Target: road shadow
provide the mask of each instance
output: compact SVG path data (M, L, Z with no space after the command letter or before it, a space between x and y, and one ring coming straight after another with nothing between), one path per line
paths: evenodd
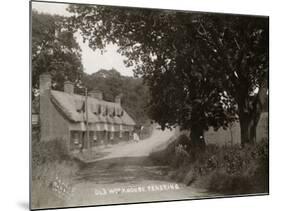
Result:
M112 166L117 165L121 167L123 166L132 165L143 165L147 166L154 165L156 164L148 157L146 156L142 156L140 157L123 157L111 158L100 160L95 161L90 163L84 163L84 165L80 167L83 168L98 167L102 167L107 168L108 166Z
M166 174L168 170L168 166L163 166L157 165L148 157L122 157L120 158L114 158L102 160L90 163L86 163L81 166L77 174L75 179L81 182L86 181L94 182L100 184L107 184L121 182L139 182L145 180L156 180L167 181L171 179L166 178Z

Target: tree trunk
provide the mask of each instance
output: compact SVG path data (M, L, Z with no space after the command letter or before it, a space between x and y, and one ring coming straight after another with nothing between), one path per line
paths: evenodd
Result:
M192 149L195 149L195 151L199 150L201 151L205 149L206 143L205 145L204 135L204 131L202 127L197 125L192 125L191 128L190 137L192 145Z
M268 91L267 79L265 77L265 80L261 82L259 89L258 94L254 96L249 96L244 92L245 88L240 90L240 94L237 100L238 102L239 117L241 133L241 144L243 148L246 144L252 144L256 142L256 129L262 112L266 106L268 101L267 91Z
M233 146L233 133L232 129L233 127L232 122L229 127L231 139L231 146Z
M246 144L251 144L255 143L256 139L256 127L258 122L255 117L252 117L246 114L240 114L239 121L240 121L241 137L241 144L243 148Z
M260 119L261 114L265 103L260 100L267 96L260 96L260 94L262 90L261 89L258 95L251 98L244 98L243 101L240 101L239 106L239 117L241 133L241 144L243 148L246 144L252 144L256 142L256 131L257 125Z

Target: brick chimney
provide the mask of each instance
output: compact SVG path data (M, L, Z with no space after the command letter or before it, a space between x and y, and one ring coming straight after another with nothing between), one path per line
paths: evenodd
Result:
M41 136L40 140L46 141L50 139L49 136L50 133L49 120L51 117L49 110L50 110L50 106L51 102L50 100L51 80L51 75L48 73L44 73L39 76L39 80L40 84L39 83L40 91L40 104L39 111L40 117L39 115L40 127L40 136Z
M101 100L103 100L103 93L101 91L97 90L93 90L89 92L89 96L96 99Z
M51 89L51 75L48 73L44 73L40 75L39 79L40 95L45 93L46 91Z
M121 99L122 101L123 94L120 94L116 96L115 99L115 103L121 104Z
M74 87L73 83L69 81L65 81L64 84L64 92L71 94L75 93L74 92Z

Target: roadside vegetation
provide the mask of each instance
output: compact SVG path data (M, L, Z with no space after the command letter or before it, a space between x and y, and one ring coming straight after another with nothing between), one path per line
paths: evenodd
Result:
M193 156L190 139L185 135L180 135L175 142L171 143L167 148L161 151L152 153L151 157L155 162L167 165L171 167L166 176L171 179L184 183L188 186L204 188L211 192L218 194L228 194L232 195L239 194L262 193L268 193L268 140L263 140L253 145L248 145L242 148L240 145L228 146L218 146L213 144L207 145L204 151L200 150L196 150L196 156Z
M40 208L49 207L47 208L62 206L64 205L64 200L72 193L72 188L71 179L79 168L79 163L75 160L68 154L64 144L63 144L62 140L56 140L48 142L40 142L33 138L32 145L32 187L31 191L32 197L32 208Z

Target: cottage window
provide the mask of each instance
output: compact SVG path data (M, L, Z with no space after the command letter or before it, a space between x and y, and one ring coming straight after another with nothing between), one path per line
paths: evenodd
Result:
M116 116L115 107L113 107L112 110L112 116L115 117Z
M93 131L89 131L89 139L92 140L93 138Z
M90 131L89 135L90 143L91 143L91 147L94 146L97 140L97 138L96 131Z
M75 103L76 111L80 113L85 111L85 102L83 101L79 101L81 100L77 101L79 100L75 100Z
M93 137L92 138L95 143L97 140L97 136L96 131L93 131Z
M120 111L121 109L120 108L116 108L116 114L119 118L121 115L120 114L121 112Z
M79 133L78 132L74 132L73 135L73 142L75 145L79 145Z
M114 117L115 115L115 108L114 107L110 107L109 109L108 107L110 117Z
M117 115L118 117L122 117L124 113L123 109L122 108L118 108L117 111Z

